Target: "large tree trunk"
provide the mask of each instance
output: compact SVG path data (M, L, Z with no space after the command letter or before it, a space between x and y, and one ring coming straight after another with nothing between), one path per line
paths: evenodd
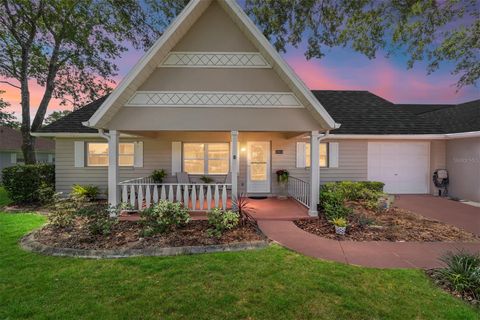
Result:
M30 130L28 129L25 131L22 125L22 145L21 149L24 156L24 160L26 164L32 164L36 163L35 148L35 137L34 137L30 135Z
M28 79L27 73L28 57L28 53L26 49L22 50L22 55L24 58L22 67L21 80L21 96L22 118L22 124L21 128L22 138L22 147L21 147L24 157L25 164L32 164L36 163L35 150L34 137L30 133L31 128L30 121L30 99Z

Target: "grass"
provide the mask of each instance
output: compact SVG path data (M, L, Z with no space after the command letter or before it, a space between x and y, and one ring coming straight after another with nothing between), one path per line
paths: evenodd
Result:
M45 217L34 214L14 214L0 213L0 319L170 319L388 319L479 319L478 311L436 288L421 270L381 270L349 266L312 259L276 246L256 251L159 258L152 257L111 260L91 260L43 256L22 251L18 245L19 238L27 232L42 225L45 221Z

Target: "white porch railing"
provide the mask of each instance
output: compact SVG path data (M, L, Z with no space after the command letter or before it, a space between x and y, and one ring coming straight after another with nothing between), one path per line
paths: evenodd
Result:
M156 183L149 177L127 180L120 183L122 203L130 204L132 208L141 210L147 208L161 200L168 200L174 202L180 202L191 211L207 211L213 208L218 208L227 209L228 199L227 189L231 189L231 184L225 183L212 183L208 184L204 183Z
M288 180L288 184L287 189L289 196L293 198L308 208L310 205L310 185L309 183L297 178L290 176Z

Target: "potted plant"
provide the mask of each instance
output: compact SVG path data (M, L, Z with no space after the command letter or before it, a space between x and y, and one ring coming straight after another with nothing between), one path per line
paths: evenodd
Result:
M215 180L210 177L203 175L205 176L203 176L199 178L202 182L206 184L213 183L214 181Z
M277 182L278 182L280 188L280 192L278 198L281 199L286 199L287 197L287 186L289 177L289 173L288 170L284 169L280 169L276 171L277 178Z
M331 221L335 227L335 230L336 234L343 235L345 235L347 224L347 223L346 219L342 217L337 217L339 218L335 218Z
M154 183L162 183L165 178L167 175L166 171L163 169L157 169L152 172L151 177Z

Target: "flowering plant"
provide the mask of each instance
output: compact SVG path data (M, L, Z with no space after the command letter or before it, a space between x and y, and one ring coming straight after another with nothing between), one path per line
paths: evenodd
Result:
M284 183L288 182L289 174L289 172L285 169L280 169L276 171L277 177L277 181L280 183Z

